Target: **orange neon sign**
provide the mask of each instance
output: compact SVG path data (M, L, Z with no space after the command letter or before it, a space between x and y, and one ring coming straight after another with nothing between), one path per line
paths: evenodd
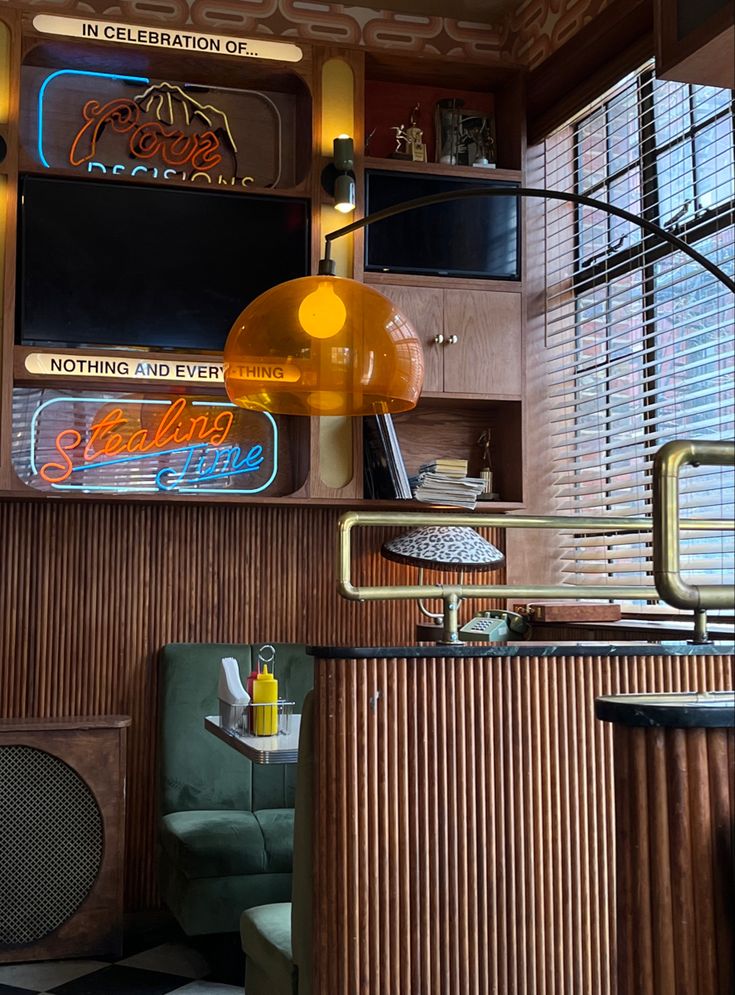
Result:
M231 152L237 152L226 115L213 106L201 104L178 86L161 82L133 98L116 98L103 103L94 99L87 100L82 110L84 123L73 139L69 154L70 165L78 166L95 159L99 140L106 130L128 135L128 153L135 159L148 159L158 156L170 167L180 169L186 166L207 173L222 162L224 149L218 133L222 135ZM193 123L199 123L204 130L191 132L187 129Z
M51 484L64 483L71 474L80 456L84 464L91 465L96 461L129 455L142 454L154 455L171 447L207 443L214 446L222 445L229 436L234 416L231 410L214 408L201 411L186 411L187 401L182 396L171 404L157 423L148 427L142 425L140 419L131 421L119 406L108 408L90 426L86 444L82 447L83 435L75 429L64 429L56 435L54 446L61 462L50 461L42 465L38 472L43 480Z

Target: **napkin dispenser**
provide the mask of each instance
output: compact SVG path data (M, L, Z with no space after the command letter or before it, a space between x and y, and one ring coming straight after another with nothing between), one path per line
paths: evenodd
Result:
M220 726L224 728L238 730L242 730L244 713L250 702L250 696L241 681L238 664L235 658L222 658L218 688Z

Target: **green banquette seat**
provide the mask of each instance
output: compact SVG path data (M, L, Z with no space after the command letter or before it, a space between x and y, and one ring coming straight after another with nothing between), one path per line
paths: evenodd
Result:
M218 682L221 658L229 656L237 659L244 685L262 644L208 644L182 643L163 646L159 659L159 878L164 901L188 935L237 931L242 910L268 903L291 901L294 805L296 767L287 765L255 765L204 729L204 716L218 714ZM279 683L279 696L294 700L297 714L313 680L313 662L300 644L274 644L275 658L272 665Z

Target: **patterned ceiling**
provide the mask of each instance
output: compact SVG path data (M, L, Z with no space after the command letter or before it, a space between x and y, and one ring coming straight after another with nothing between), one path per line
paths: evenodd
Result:
M512 11L519 6L519 0L380 0L379 7L384 10L408 14L450 18L458 20L479 23L493 23L505 14ZM375 0L364 2L356 1L348 5L375 9L376 5Z

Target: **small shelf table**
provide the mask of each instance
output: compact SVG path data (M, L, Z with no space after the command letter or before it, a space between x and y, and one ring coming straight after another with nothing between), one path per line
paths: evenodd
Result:
M298 746L301 716L293 713L290 718L290 728L288 733L281 733L270 736L259 736L238 732L232 729L221 727L219 716L207 716L204 720L205 729L255 763L267 765L282 764L296 764L298 760Z

